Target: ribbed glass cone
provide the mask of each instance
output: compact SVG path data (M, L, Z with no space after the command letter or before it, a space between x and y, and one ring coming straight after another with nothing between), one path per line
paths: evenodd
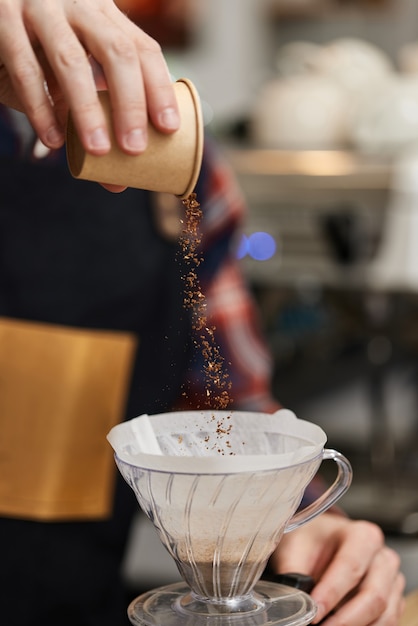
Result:
M134 491L142 508L155 525L161 540L175 561L186 585L162 590L138 603L130 610L131 620L134 624L156 624L164 618L164 626L170 623L166 615L161 615L161 602L169 602L175 623L190 619L190 623L197 624L196 619L215 626L221 626L235 616L250 618L249 624L263 624L272 601L266 597L266 588L270 591L279 586L262 582L264 593L253 594L253 589L263 573L268 559L280 540L286 524L299 505L306 485L316 472L323 457L290 468L233 474L180 474L144 469L126 463L115 457L122 474ZM305 624L305 611L311 615L315 608L308 595L286 589L285 596L294 596L287 610L303 621L276 623ZM283 603L277 617L278 607L274 608L275 619L285 619L280 612L286 608ZM267 621L273 623L271 614Z

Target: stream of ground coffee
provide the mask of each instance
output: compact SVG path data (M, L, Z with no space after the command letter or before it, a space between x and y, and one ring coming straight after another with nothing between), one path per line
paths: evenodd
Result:
M203 259L200 255L199 247L202 239L200 228L202 216L202 210L194 192L182 202L185 207L185 217L183 233L180 238L180 244L187 270L183 278L185 283L184 296L184 306L191 311L193 329L195 333L195 346L203 355L203 370L205 389L205 408L220 410L228 408L230 403L229 391L232 386L225 368L225 363L215 339L216 328L208 324L206 300L201 288L197 270ZM223 424L218 424L219 434L227 434L228 430Z

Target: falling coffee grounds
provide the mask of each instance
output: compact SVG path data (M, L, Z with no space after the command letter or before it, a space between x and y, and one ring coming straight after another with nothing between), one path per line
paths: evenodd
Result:
M205 296L202 292L198 276L197 269L203 260L199 252L199 248L202 238L199 229L202 217L202 211L195 193L193 193L182 201L185 208L185 216L184 227L180 240L180 244L186 266L186 273L183 278L185 283L184 294L184 308L190 309L192 318L192 327L196 334L195 347L201 351L204 363L203 368L205 388L205 399L204 403L207 408L218 410L226 409L230 404L229 391L232 385L224 368L224 360L216 343L215 336L216 328L208 325ZM220 422L217 427L217 434L223 437L228 436L229 427Z

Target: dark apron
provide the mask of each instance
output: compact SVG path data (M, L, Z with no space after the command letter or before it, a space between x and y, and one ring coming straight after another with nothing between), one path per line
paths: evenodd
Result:
M183 306L182 270L177 244L161 238L155 226L150 193L130 189L121 194L111 194L96 184L73 180L66 169L2 159L0 163L0 317L6 325L11 321L29 322L29 329L60 334L75 333L67 343L70 351L84 333L95 339L120 339L126 351L117 374L118 400L110 420L101 425L103 435L111 420L131 418L142 413L154 413L169 410L181 393L181 385L189 354L189 320ZM82 521L83 516L44 523L5 513L0 525L2 618L10 626L23 624L30 617L31 626L43 625L116 626L124 623L124 599L117 606L119 568L132 515L138 508L130 489L118 480L115 497L110 499L112 514L104 521ZM26 428L22 441L28 440L28 433L33 429L33 441L40 438L35 417L28 411L18 428ZM85 417L76 424L81 433L86 420L93 419L94 410L87 404ZM112 357L106 354L93 365L88 361L87 372ZM48 375L43 393L52 393ZM0 449L0 468L8 448ZM0 416L0 430L8 418L3 412ZM100 404L100 388L95 388L95 394ZM71 453L80 448L76 441ZM101 377L100 371L95 380L96 386ZM0 481L8 481L3 472ZM8 362L3 351L3 365ZM103 436L106 451L109 445Z

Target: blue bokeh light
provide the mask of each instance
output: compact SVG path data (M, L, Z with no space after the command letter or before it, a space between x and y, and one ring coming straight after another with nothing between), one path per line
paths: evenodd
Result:
M247 256L247 255L253 259L259 261L265 261L270 259L275 255L277 248L276 242L273 236L265 232L256 232L249 235L243 235L237 249L236 256L240 260Z
M276 252L276 242L273 236L265 232L254 232L248 238L248 255L255 260L265 261L273 257Z

